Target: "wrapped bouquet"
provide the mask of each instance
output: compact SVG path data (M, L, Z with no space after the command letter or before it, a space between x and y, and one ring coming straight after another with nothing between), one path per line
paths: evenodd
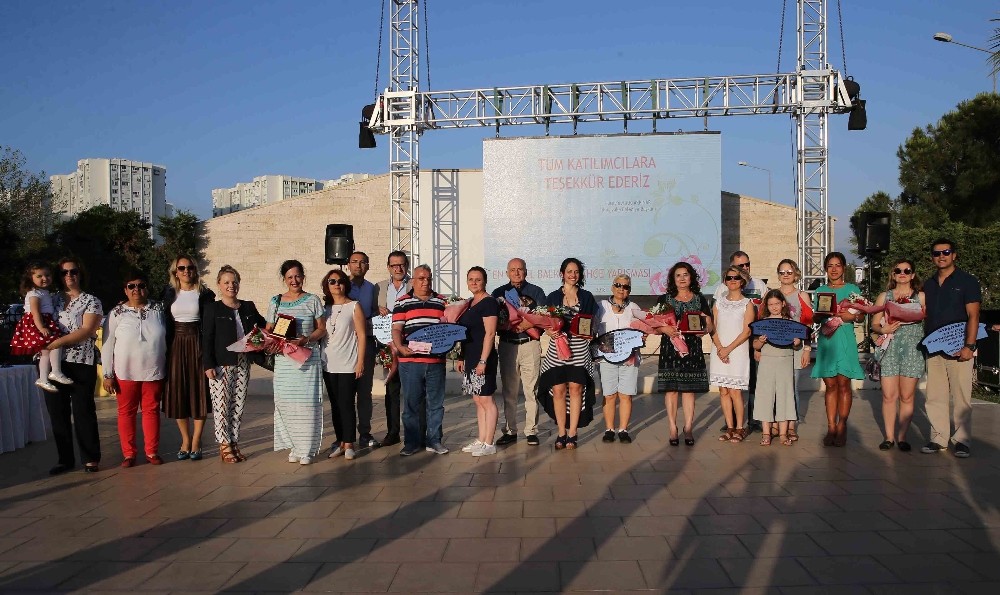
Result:
M863 312L870 314L882 311L884 307L876 306L870 301L864 297L852 291L846 299L842 300L836 307L836 313L840 313L847 312L853 314L857 314ZM820 330L824 336L831 337L843 323L843 319L838 316L834 315L828 318L823 322Z
M445 310L441 317L441 321L449 323L456 324L459 319L471 305L471 299L465 299L458 296L451 296L446 303Z
M897 322L901 324L910 324L921 321L925 318L925 313L923 308L917 300L906 297L902 297L897 300L888 302L883 306L885 319L886 324L893 324ZM887 348L893 337L892 332L878 335L876 342L877 347L883 350Z
M643 312L644 318L638 318L639 315L634 313L634 320L630 323L630 327L648 334L665 334L664 329L668 326L678 327L674 308L669 303L655 304L648 312ZM679 335L670 338L671 343L682 358L690 353L683 335Z
M571 353L566 335L562 329L570 312L565 306L539 306L532 310L519 311L521 317L529 322L538 329L550 330L556 333L555 340L559 358L565 361L571 359Z
M398 369L398 360L395 354L394 347L391 344L382 346L377 353L375 361L383 367L386 374L384 380L386 383L394 376Z
M523 314L530 309L521 306L519 297L516 291L512 289L506 293L504 297L499 299L501 306L501 314L498 321L498 328L502 330L507 330L513 332L518 332L517 328L524 319ZM534 339L539 339L541 335L541 330L533 327L523 331Z
M255 325L245 336L227 347L227 351L251 353L268 350L287 357L295 363L296 367L300 367L308 360L312 353L311 349L297 345L283 337L263 330Z

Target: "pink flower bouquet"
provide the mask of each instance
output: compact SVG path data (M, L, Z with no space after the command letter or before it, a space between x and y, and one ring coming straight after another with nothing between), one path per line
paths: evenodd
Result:
M507 330L518 333L517 328L525 318L523 314L529 310L526 308L518 308L507 299L503 299L502 303L507 312L507 325L501 330ZM534 339L540 339L541 333L541 329L532 327L528 329L524 332Z
M459 319L471 305L471 299L463 299L453 295L448 301L445 307L445 310L441 318L443 322L455 324L457 323Z
M565 333L561 332L565 322L565 318L570 312L563 306L540 306L530 311L519 311L521 317L529 322L537 328L545 330L550 330L556 333L555 340L559 358L565 361L570 360L572 355L569 347L568 340Z
M384 382L387 382L394 376L398 369L398 359L396 355L394 346L390 344L382 347L376 354L376 363L382 365L386 373Z
M312 353L312 349L296 345L282 336L262 330L255 325L252 330L241 339L228 346L226 350L236 352L255 352L268 350L287 357L295 363L296 367L300 367L308 360Z
M648 334L658 334L665 335L665 328L669 326L676 327L677 323L676 316L672 306L668 304L658 304L652 307L649 312L645 312L645 317L641 319L634 313L634 318L629 327ZM670 338L671 343L681 357L688 356L689 350L686 341L681 334Z

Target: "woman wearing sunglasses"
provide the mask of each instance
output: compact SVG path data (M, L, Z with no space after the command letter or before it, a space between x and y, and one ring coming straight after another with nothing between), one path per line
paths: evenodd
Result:
M349 299L350 277L341 270L330 270L322 280L322 288L325 298L326 335L322 342L323 379L331 406L331 414L335 437L335 442L328 457L333 458L343 455L346 460L353 460L356 455L354 445L357 440L356 392L357 382L364 372L364 359L358 354L364 354L366 347L366 327L364 314L358 302Z
M124 289L126 300L115 307L109 315L101 356L103 367L103 387L109 392L118 394L118 430L124 459L121 465L125 469L134 466L136 459L135 418L141 402L143 435L147 462L154 465L163 464L158 454L160 417L159 412L166 367L166 323L162 303L148 300L148 279L144 272L134 272L125 276Z
M841 318L843 322L829 338L823 333L818 334L815 364L811 376L823 379L825 386L825 403L828 425L828 430L823 442L824 446L836 446L841 447L846 445L847 421L853 402L851 379L863 380L864 373L859 362L854 323L864 318L864 313L854 314L845 310L832 315ZM817 301L820 294L827 293L835 294L837 304L852 294L862 294L858 286L845 280L846 257L840 252L830 252L824 259L824 267L829 281L816 289Z
M602 441L608 443L614 442L616 437L623 443L632 443L632 438L627 431L632 407L632 397L637 391L639 359L639 352L637 348L628 360L618 363L610 363L601 358L599 365L604 403L603 408L606 430ZM633 318L644 318L643 310L629 300L631 293L631 279L629 275L623 274L614 278L612 286L611 297L600 302L598 312L598 336L614 330L630 328ZM616 401L618 405L619 424L616 432L615 423L615 409Z
M786 300L792 319L808 326L813 324L813 311L810 297L806 292L799 289L798 284L801 278L801 272L796 262L790 259L784 259L779 262L776 270L780 284L779 288ZM793 367L796 372L793 376L794 396L796 411L801 411L799 403L798 371L807 367L811 364L811 345L806 341L800 353L793 356ZM794 441L798 441L798 435L796 431L796 421L788 421L787 439ZM754 357L759 357L756 352Z
M743 295L743 290L749 282L749 276L741 267L734 265L728 267L722 274L727 293L713 304L713 317L716 327L712 337L713 347L710 354L710 382L719 387L720 399L728 430L718 440L738 443L744 440L749 433L743 426L744 412L743 391L749 389L750 373L750 353L744 344L750 339L751 331L749 324L754 321L755 307L751 299Z
M200 335L206 309L215 302L215 293L202 284L194 259L182 254L172 261L169 271L169 285L163 290L162 299L167 329L168 371L164 392L164 411L167 417L176 420L181 438L181 444L176 456L178 460L202 460L201 438L209 407L209 391L202 360Z
M893 335L885 349L880 347L876 349L881 367L882 409L884 425L884 440L879 446L880 450L890 450L895 444L901 451L908 452L912 447L906 440L906 434L913 416L916 386L925 369L924 356L918 348L924 335L923 324L914 323L906 324L895 321L889 325L883 312L877 312L872 319L872 330L879 335ZM919 290L921 283L913 262L908 259L899 259L892 265L886 291L878 297L876 305L881 306L889 302L918 302L923 310L925 306L924 293Z

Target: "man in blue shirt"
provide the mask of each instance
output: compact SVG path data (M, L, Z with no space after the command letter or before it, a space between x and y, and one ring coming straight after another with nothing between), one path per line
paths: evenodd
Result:
M356 251L350 255L348 266L351 279L349 298L359 303L366 321L367 340L365 353L360 355L364 358L364 371L357 383L356 401L357 413L357 427L359 434L359 444L376 449L381 444L371 435L372 403L372 389L376 349L371 320L377 313L377 287L365 278L370 266L369 258L365 252Z
M931 256L937 272L925 282L923 288L926 306L925 335L929 334L944 326L958 322L965 324L965 344L958 352L951 354L934 353L927 358L926 414L931 424L930 440L920 451L927 454L945 451L949 442L954 442L954 456L961 458L970 457L973 366L980 313L981 288L977 278L956 267L957 246L953 240L942 238L932 243ZM953 423L954 433L950 430Z
M515 443L517 439L517 398L523 383L526 413L525 434L529 445L538 445L538 419L537 388L541 359L540 342L523 332L531 324L523 321L519 332L508 330L498 330L499 343L498 352L505 423L503 434L496 442L497 447ZM526 281L526 264L523 259L515 258L510 260L507 267L508 283L499 287L492 292L493 298L503 297L508 290L515 289L520 297L520 306L534 307L545 305L546 296L541 288Z

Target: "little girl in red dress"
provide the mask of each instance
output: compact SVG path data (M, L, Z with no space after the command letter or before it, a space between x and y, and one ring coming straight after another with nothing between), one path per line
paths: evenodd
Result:
M27 267L21 281L21 292L25 297L25 314L15 327L10 345L12 355L32 355L39 354L39 378L35 383L45 391L54 393L59 391L52 381L64 384L73 384L72 380L63 374L61 367L62 349L47 349L48 345L63 334L54 319L56 313L53 302L53 295L49 289L52 284L51 270L46 264L34 263Z

